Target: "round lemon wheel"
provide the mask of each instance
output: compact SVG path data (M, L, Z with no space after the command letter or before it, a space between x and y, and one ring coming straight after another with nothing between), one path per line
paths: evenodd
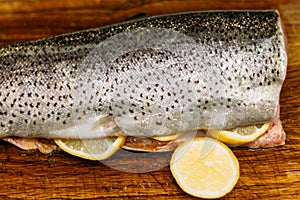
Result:
M187 142L178 147L174 152L171 159L170 168L173 176L180 187L187 193L193 196L203 198L218 198L223 196L230 192L233 189L237 182L239 177L239 164L237 159L231 150L224 144L212 138L197 138Z
M108 158L114 154L124 143L127 137L123 136L114 136L112 137L108 137L96 139L84 139L86 140L78 139L56 139L54 140L57 145L64 151L72 155L82 158L92 160L103 160Z
M267 131L270 125L270 123L266 123L264 124L254 125L250 126L240 127L230 130L219 131L217 130L210 130L209 129L208 134L214 138L219 140L229 145L231 145L235 146L243 144L254 141L256 139Z
M175 140L181 136L183 134L181 133L176 133L176 134L165 136L159 136L151 137L154 139L160 141L171 141Z

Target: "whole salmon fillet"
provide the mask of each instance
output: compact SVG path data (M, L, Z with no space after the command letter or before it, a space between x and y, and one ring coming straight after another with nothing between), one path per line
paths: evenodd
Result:
M279 113L279 96L286 73L287 63L287 56L285 38L279 14L276 10L267 10L263 11L216 11L183 13L143 18L113 25L8 46L0 47L0 137L14 136L32 138L94 138L113 135L120 131L129 136L141 136L146 137L168 135L198 129L226 129L273 121Z

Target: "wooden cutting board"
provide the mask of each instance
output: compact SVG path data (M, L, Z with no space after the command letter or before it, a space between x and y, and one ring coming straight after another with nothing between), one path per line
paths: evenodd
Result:
M300 1L294 0L263 1L259 0L246 1L234 0L217 0L213 1L201 0L172 1L168 0L117 0L113 1L87 0L66 0L62 1L40 0L25 1L21 0L1 0L0 5L0 44L4 45L27 40L40 38L109 24L121 21L142 12L152 15L187 11L225 9L264 9L275 8L279 10L282 16L286 29L289 48L289 61L287 78L284 84L281 96L281 117L287 136L286 146L256 151L244 149L233 149L240 162L241 173L240 178L234 190L222 199L300 199L300 68ZM121 151L105 163L83 160L58 151L48 155L41 154L37 151L24 151L4 142L0 142L0 198L45 199L80 199L89 198L100 199L104 198L127 199L150 199L154 198L169 199L193 199L179 188L171 175L168 164L171 153L157 154L134 154ZM131 171L138 169L151 172L145 173L129 173L122 171L110 167L131 166Z

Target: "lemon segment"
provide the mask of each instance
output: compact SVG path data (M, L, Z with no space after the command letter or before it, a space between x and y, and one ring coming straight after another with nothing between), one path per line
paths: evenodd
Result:
M111 136L113 137L108 137L96 139L83 139L85 140L79 139L56 139L54 140L57 145L64 151L72 155L82 158L92 160L103 160L108 158L114 154L124 143L127 137L123 136Z
M174 134L166 136L156 136L151 138L159 141L171 141L175 140L181 136L183 134L181 133L178 133Z
M233 189L237 182L239 177L239 164L237 159L231 150L224 144L212 138L196 138L181 145L175 150L171 158L170 167L172 174L179 186L187 193L193 196L203 198L218 198L223 196L230 192Z
M230 130L219 131L217 130L210 130L209 129L208 134L214 138L219 140L229 145L231 145L235 146L243 144L256 140L256 139L267 131L270 125L270 123L266 123L264 124L254 125L250 126L240 127Z

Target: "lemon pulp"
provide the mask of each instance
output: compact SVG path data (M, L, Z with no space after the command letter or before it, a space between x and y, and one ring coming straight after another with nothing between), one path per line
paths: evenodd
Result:
M111 136L113 137L108 137L96 139L84 139L86 140L78 139L56 139L54 140L57 145L63 150L72 155L77 156L81 158L92 160L103 160L108 158L112 155L124 144L126 137L124 136Z
M171 172L179 186L187 193L194 196L204 198L218 198L223 196L230 192L238 181L239 175L239 164L237 159L229 148L222 143L214 139L208 138L198 138L187 142L178 147L173 154L170 165Z
M270 125L270 123L266 123L264 124L252 125L250 126L240 127L230 130L218 131L220 130L210 130L209 129L208 134L214 138L219 140L229 145L239 145L254 141L256 139L267 131Z

